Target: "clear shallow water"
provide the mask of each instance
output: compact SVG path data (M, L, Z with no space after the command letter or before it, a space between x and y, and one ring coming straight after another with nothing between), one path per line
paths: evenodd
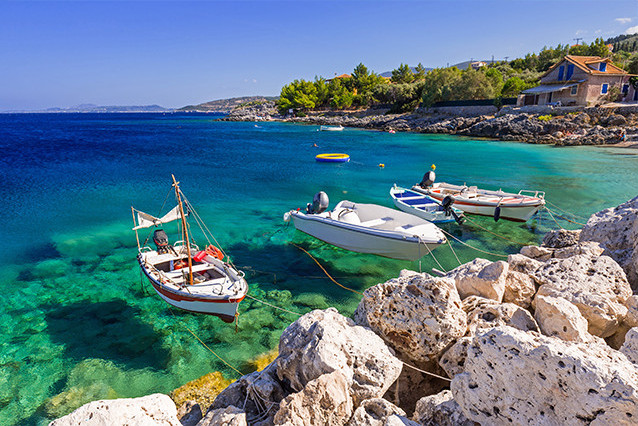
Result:
M0 424L37 424L70 411L85 402L99 398L132 397L155 392L165 392L215 369L235 379L234 373L214 357L188 332L188 328L238 369L249 373L248 360L275 347L282 330L296 317L249 300L242 302L238 331L215 318L171 311L140 277L135 261L135 236L131 230L130 206L157 213L170 187L171 172L181 181L181 187L237 265L246 270L252 296L300 313L333 305L348 316L355 310L359 297L329 282L311 259L288 242L304 245L340 283L360 291L394 276L403 268L428 270L436 265L430 257L420 262L403 262L347 252L319 242L282 225L282 215L286 210L304 206L319 189L327 192L333 205L341 199L392 205L387 191L393 183L406 186L418 181L433 162L437 164L437 180L506 190L543 189L549 201L583 217L637 195L638 159L634 151L606 148L567 148L474 140L447 136L385 133L350 129L339 132L316 132L317 127L274 123L216 123L211 116L146 114L110 115L0 115L0 197L3 213L0 223L0 284L4 296L0 301ZM483 226L517 241L536 243L554 223L546 215L525 224L471 217ZM519 246L497 238L471 225L460 227L454 224L443 227L471 245L497 253L513 253ZM313 158L319 152L346 152L353 158L348 164L317 164ZM434 251L445 270L458 264L447 246ZM453 246L463 262L481 254L457 244Z

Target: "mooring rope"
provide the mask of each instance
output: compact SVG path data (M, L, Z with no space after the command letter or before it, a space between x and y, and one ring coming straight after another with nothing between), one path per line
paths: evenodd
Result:
M301 317L303 315L296 312L287 310L285 309L269 303L254 297L248 294L246 294L246 298L247 297L261 303L276 309L292 314L296 315Z
M555 212L554 211L554 215L559 218L571 223L583 226L585 226L585 224L580 222L575 221L568 218ZM551 210L546 206L544 208L551 214Z
M465 219L470 222L476 226L489 233L507 241L523 246L525 246L529 245L528 243L524 243L514 240L510 239L506 237L496 233L486 228L474 221L470 219L466 216Z
M241 376L245 375L244 374L225 360L203 342L191 329L187 327L184 323L180 322L188 332L194 336L204 347L214 355L227 366L233 370ZM174 318L179 322L180 321L169 306L169 311Z
M561 230L565 230L564 229L558 222L554 217L550 210L546 207L545 208L545 209L549 214L552 219Z
M582 219L587 219L586 217L572 213L565 211L555 204L551 203L549 200L545 200L547 204L548 203L549 204L560 211L571 216Z
M458 242L470 248L480 252L494 256L507 258L509 256L507 255L498 254L483 250L476 247L470 245L466 243L454 236L450 233L440 228L443 233L452 238Z
M309 252L302 247L298 245L291 242L290 244L291 244L306 253L323 271L329 279L340 287L344 289L352 292L356 294L362 295L364 294L358 291L347 287L337 282L327 271L319 262L316 258L312 256Z
M445 381L452 382L452 380L446 377L441 376L418 368L406 363L403 361L401 361L403 365L404 365L412 369L433 377L440 379Z
M436 258L433 253L429 248L425 242L419 237L419 244L423 243L423 244L428 251L428 252L432 257L436 263L442 271L447 273L447 270L444 268L442 266L438 260Z
M459 265L463 265L462 264L453 247L451 244L451 243L448 239L448 244Z

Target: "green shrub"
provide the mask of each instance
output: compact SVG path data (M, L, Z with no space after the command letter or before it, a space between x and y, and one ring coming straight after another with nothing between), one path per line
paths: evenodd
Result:
M540 121L548 122L552 119L552 115L548 115L550 114L546 115L543 115L536 118Z

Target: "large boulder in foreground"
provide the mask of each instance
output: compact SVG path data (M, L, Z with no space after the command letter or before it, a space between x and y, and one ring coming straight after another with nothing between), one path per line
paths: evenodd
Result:
M80 425L93 426L116 425L149 425L182 426L177 417L177 409L169 396L162 394L152 394L145 397L109 400L99 400L86 404L67 415L51 422L49 426L73 426Z
M616 207L603 210L591 216L582 230L580 236L580 241L597 241L605 248L605 253L618 262L624 270L633 289L638 293L638 197Z
M582 315L576 306L563 298L538 295L535 299L535 318L543 334L568 341L583 342L583 343L591 341L593 337L588 331L588 322Z
M587 424L612 425L634 424L638 416L638 369L622 354L605 345L593 342L588 344L566 342L558 339L525 332L506 326L492 329L473 338L467 350L464 372L455 376L451 385L454 398L468 418L482 424L499 425L524 424L578 425Z
M463 299L469 296L474 295L502 302L505 287L505 283L509 267L508 263L502 261L492 262L485 259L477 258L472 261L459 266L446 274L446 277L451 278L455 281L459 296Z
M465 334L467 326L465 314L453 280L446 278L432 277L426 274L408 273L404 271L400 277L374 286L366 290L353 316L356 322L371 329L393 348L408 359L422 364L437 357L446 347Z
M535 273L536 279L541 285L536 295L542 296L561 297L576 305L583 316L587 319L590 333L604 338L613 335L620 325L627 312L624 302L632 293L631 289L623 271L615 261L606 255L595 258L584 255L577 255L563 259L552 259L541 266Z
M530 313L530 312L517 305L510 303L499 303L493 300L475 296L471 296L463 300L463 308L467 315L468 329L467 335L472 335L476 334L478 329L491 328L501 325L507 325L525 331L539 331L537 323Z
M382 339L369 329L356 325L352 320L341 315L333 307L326 310L316 310L306 314L289 326L282 334L279 345L279 356L275 361L277 368L277 376L282 381L286 381L295 392L301 392L307 384L325 374L340 370L346 378L355 406L365 399L381 397L399 376L402 368L402 363L385 344Z

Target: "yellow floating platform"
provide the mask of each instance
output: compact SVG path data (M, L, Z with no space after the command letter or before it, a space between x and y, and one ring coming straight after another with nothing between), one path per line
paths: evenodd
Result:
M321 162L347 162L350 160L350 156L346 154L342 153L322 153L324 154L320 154L315 157L316 161Z

